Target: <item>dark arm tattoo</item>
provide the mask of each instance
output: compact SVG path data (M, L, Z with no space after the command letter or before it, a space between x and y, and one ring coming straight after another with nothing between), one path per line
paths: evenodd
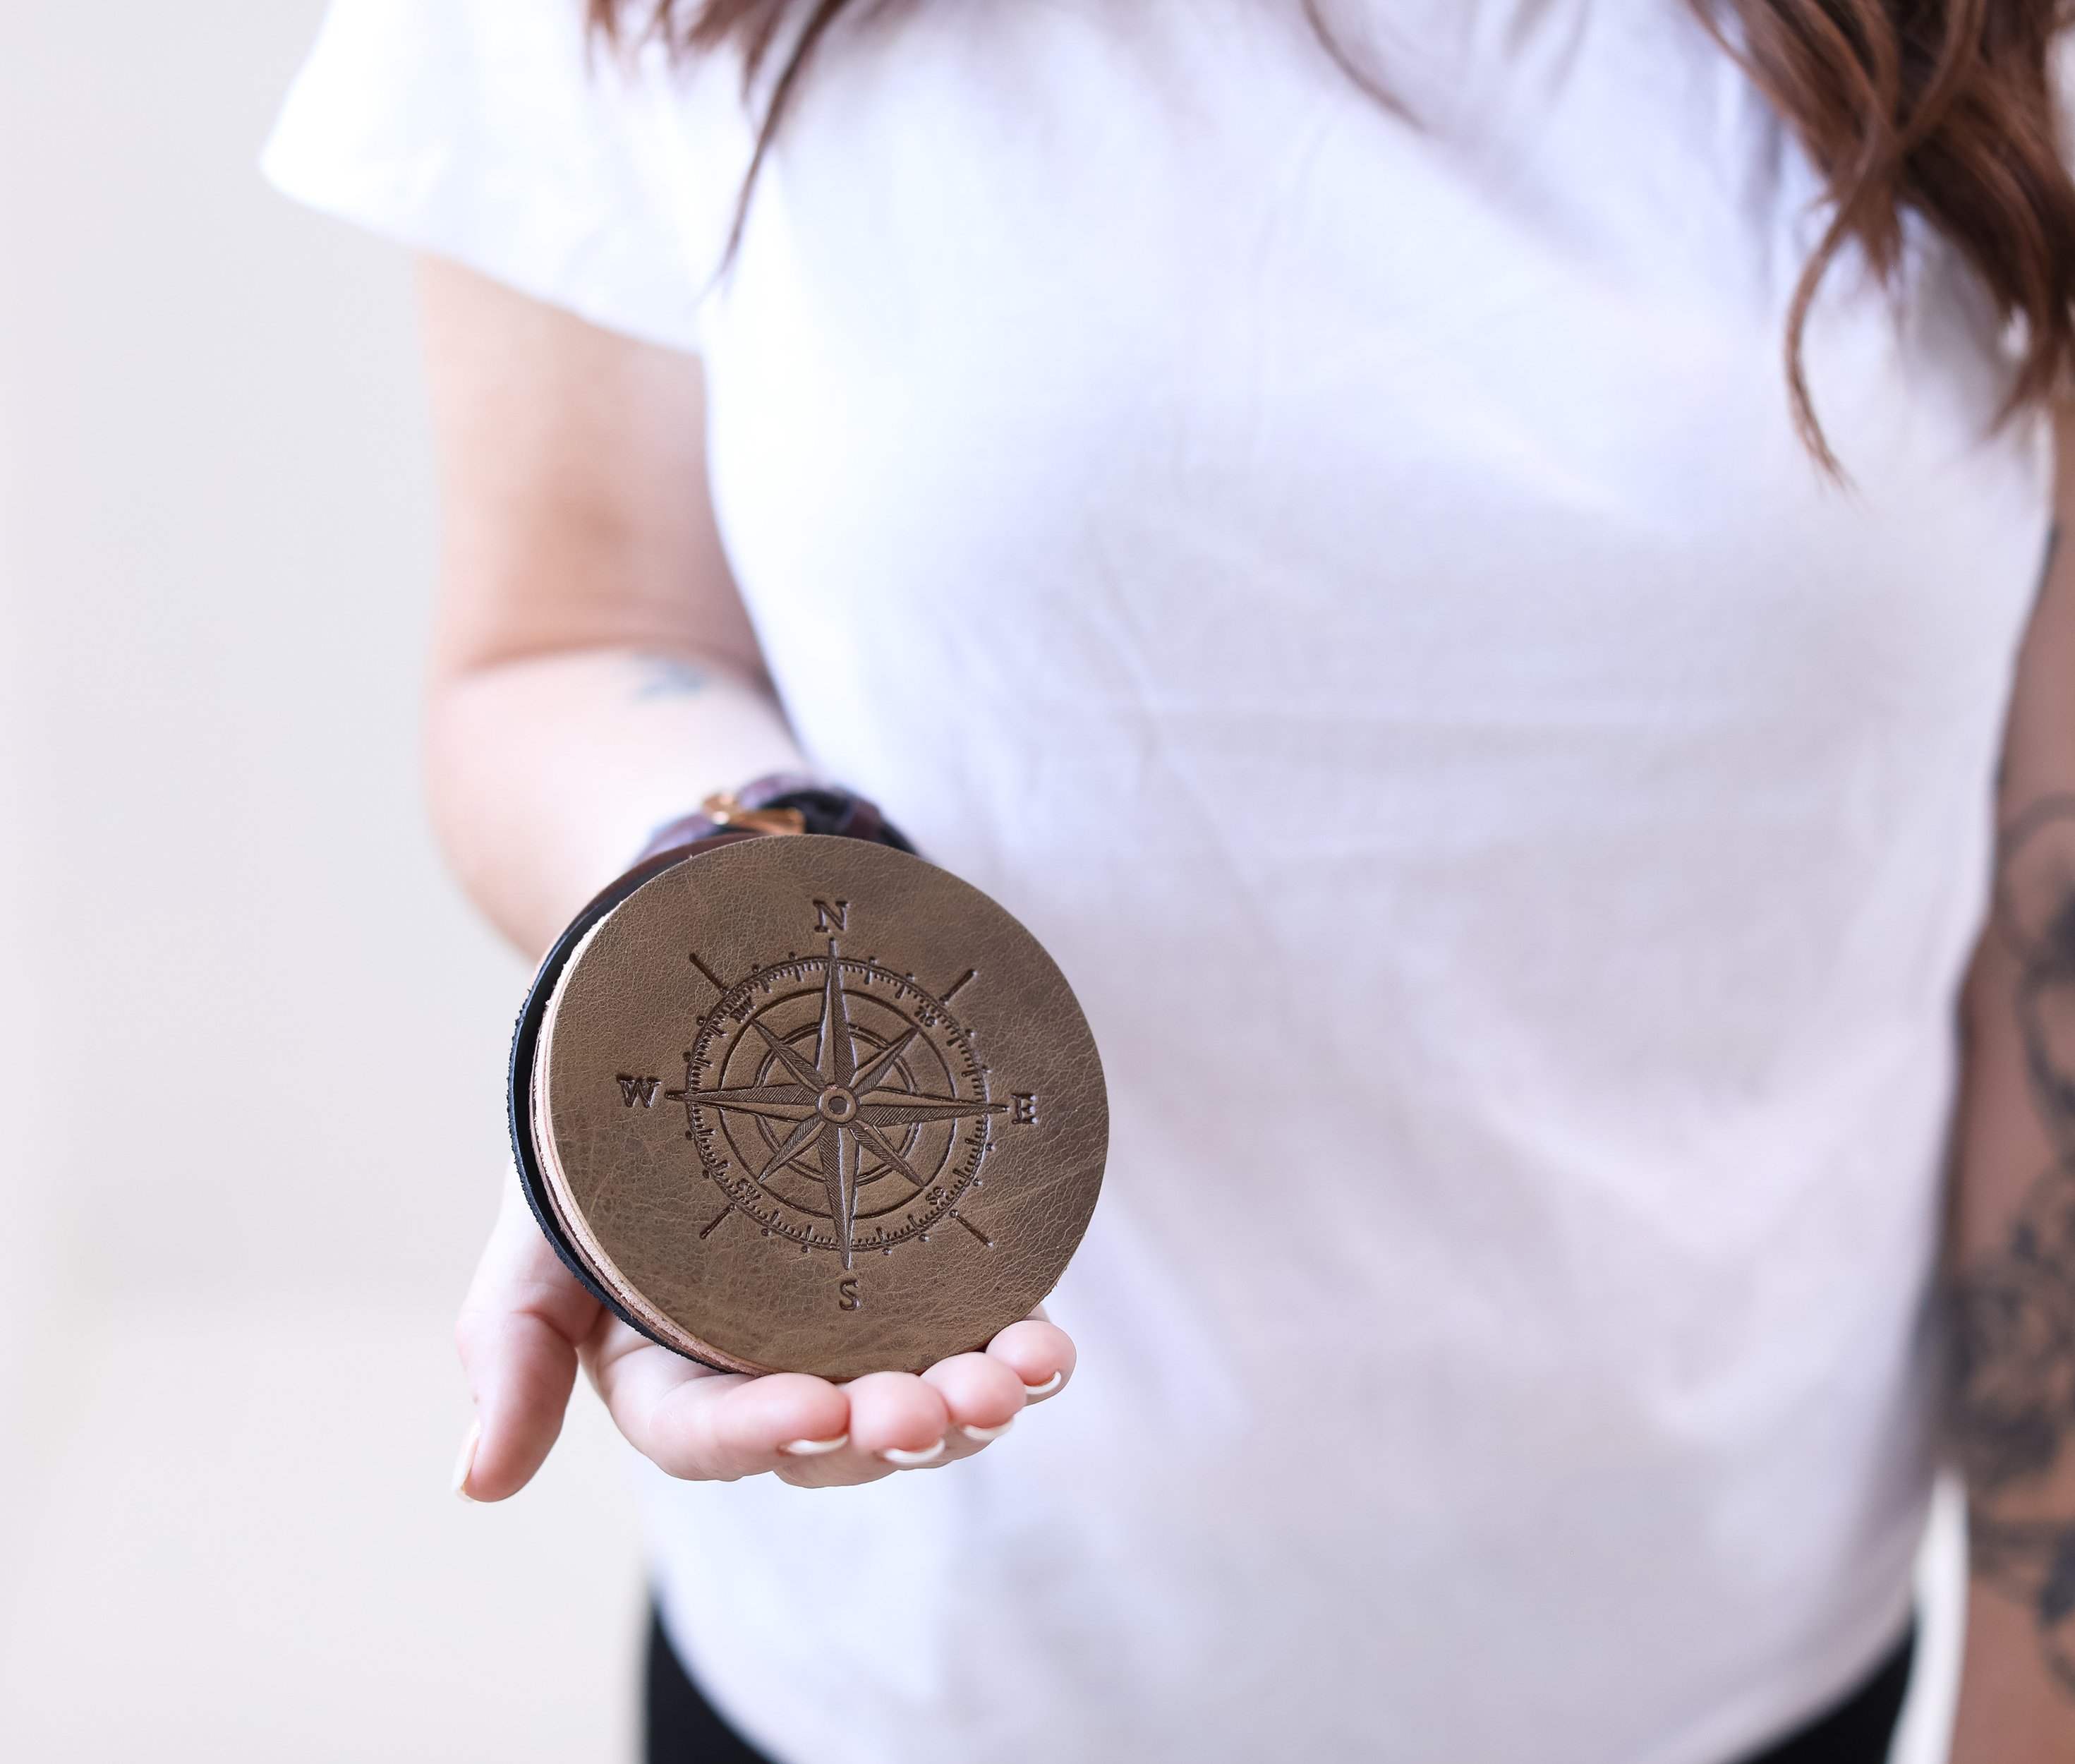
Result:
M2047 1663L2062 1688L2075 1697L2075 1514L2055 1513L2032 1504L2075 1435L2075 795L2036 802L2010 826L1998 852L1996 927L2019 963L2015 1003L2036 1110L2054 1149L2053 1163L2036 1179L2001 1249L1962 1271L1954 1283L1952 1426L1970 1492L1973 1572L2033 1611Z

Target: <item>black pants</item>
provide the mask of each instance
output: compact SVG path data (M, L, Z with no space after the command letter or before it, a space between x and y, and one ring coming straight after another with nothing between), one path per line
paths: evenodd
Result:
M673 1654L658 1617L652 1618L646 1681L646 1764L769 1764L769 1761L742 1739L706 1702ZM1746 1761L1746 1764L1884 1764L1911 1672L1915 1640L1913 1631L1862 1686L1828 1713L1791 1737Z

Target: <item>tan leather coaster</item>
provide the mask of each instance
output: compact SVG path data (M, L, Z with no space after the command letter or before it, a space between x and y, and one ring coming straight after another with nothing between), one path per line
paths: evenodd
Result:
M1054 1286L1083 1234L1099 1191L1108 1137L1105 1090L1093 1039L1065 979L1030 934L981 892L913 855L861 840L811 836L748 839L698 851L642 881L549 959L563 965L515 1051L515 1086L525 1068L529 1191L563 1254L627 1320L677 1351L729 1370L802 1370L833 1377L922 1367L984 1341L1029 1311Z

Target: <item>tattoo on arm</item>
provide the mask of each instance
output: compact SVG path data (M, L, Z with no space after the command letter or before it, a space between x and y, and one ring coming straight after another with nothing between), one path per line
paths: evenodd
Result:
M2002 842L1997 881L1996 927L2019 963L2015 1004L2035 1107L2054 1150L2054 1162L2036 1179L2001 1249L1961 1273L1954 1288L1953 1426L1970 1493L1973 1571L2032 1610L2047 1663L2062 1688L2075 1697L2075 1514L2055 1513L2037 1498L2075 1438L2075 796L2056 796L2034 804L2013 823Z
M643 654L636 658L640 672L633 696L638 702L657 698L690 697L705 692L712 683L710 677L698 669L677 657L658 654Z

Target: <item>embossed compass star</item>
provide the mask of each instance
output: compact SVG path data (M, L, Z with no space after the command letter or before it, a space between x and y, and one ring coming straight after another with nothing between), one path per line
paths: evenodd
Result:
M844 1267L851 1266L860 1160L866 1152L922 1192L930 1185L909 1165L886 1129L1007 1112L1007 1104L886 1087L901 1058L921 1033L913 1028L860 1062L851 1026L837 942L830 939L815 1059L811 1062L757 1018L750 1021L787 1075L781 1081L727 1088L667 1091L669 1099L764 1119L789 1128L764 1173L767 1176L814 1156L826 1190L830 1214Z

